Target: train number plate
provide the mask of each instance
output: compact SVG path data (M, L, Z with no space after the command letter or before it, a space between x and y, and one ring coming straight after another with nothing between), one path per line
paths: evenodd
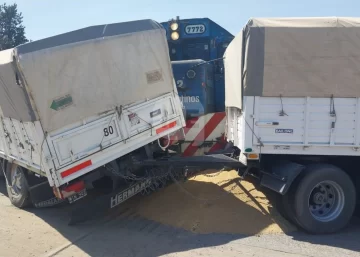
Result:
M188 34L200 34L204 33L206 29L205 26L206 25L201 24L197 24L195 25L187 25L185 28L185 33Z

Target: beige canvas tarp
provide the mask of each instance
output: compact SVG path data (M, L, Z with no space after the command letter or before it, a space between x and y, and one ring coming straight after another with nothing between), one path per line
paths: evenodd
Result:
M266 19L251 19L243 29L230 44L224 55L225 69L226 106L242 108L242 96L271 96L298 97L302 96L321 97L360 97L360 18L270 18Z
M161 25L152 20L141 20L128 22L96 26L86 28L45 39L28 43L14 48L14 54L16 61L16 65L22 77L26 82L29 97L33 100L33 106L40 118L44 130L50 132L65 126L103 112L111 110L117 107L152 98L175 91L165 31ZM8 104L2 95L0 105L2 109L8 109ZM10 97L14 107L19 103L14 96ZM10 74L10 71L3 71L0 65L0 73ZM13 79L9 82L4 84L14 83ZM14 71L10 75L14 77Z

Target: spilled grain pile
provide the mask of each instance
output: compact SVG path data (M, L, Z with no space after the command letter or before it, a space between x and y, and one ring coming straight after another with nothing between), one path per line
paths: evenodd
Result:
M207 171L179 184L173 184L147 197L138 205L137 210L138 214L148 219L153 220L168 225L185 229L197 233L227 233L251 235L289 232L296 229L290 223L283 218L273 207L265 195L256 189L253 184L245 181L241 181L236 171L224 171L220 172L214 171Z

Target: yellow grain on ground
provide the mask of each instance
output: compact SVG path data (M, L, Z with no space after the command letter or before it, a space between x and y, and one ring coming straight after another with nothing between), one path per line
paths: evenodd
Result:
M236 171L219 171L208 170L179 184L173 184L145 198L137 207L137 211L142 217L168 225L185 229L197 233L225 233L251 235L259 234L280 233L293 231L296 229L277 212L264 194L256 189L251 182L241 181ZM202 174L213 175L217 176L209 177Z

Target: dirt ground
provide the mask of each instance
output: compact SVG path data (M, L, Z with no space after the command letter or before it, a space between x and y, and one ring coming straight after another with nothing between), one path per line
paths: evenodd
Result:
M213 212L218 215L219 219L205 217L206 222L200 222L195 233L187 230L192 223L182 222L182 226L177 227L168 225L142 217L139 207L148 202L143 211L155 204L150 202L160 196L152 195L145 197L139 196L105 216L74 226L68 226L68 215L74 206L67 206L54 208L21 210L12 206L6 196L4 181L0 180L0 257L60 256L64 257L107 256L141 257L170 256L184 257L216 256L265 256L269 257L298 256L360 256L360 246L358 242L360 235L360 220L355 218L347 229L335 235L323 236L310 236L298 231L290 231L279 225L283 232L274 234L269 229L267 233L255 233L254 237L249 234L259 232L273 224L280 224L273 216L274 210L270 211L271 202L257 207L249 202L243 205L255 210L237 218L240 224L248 224L249 235L244 234L221 232L209 233L208 228L212 227L219 229L217 223L230 217L234 218L233 214L219 215L219 210L223 207L206 207L204 212L202 205L198 203L197 211L202 215ZM186 203L174 203L180 212L185 214L189 198L177 199ZM267 223L260 225L256 224L257 212L266 217ZM197 186L193 186L194 181L190 179L188 191L196 192ZM225 200L232 204L237 212L239 200ZM259 201L263 201L261 193L256 193L252 190ZM236 226L235 221L226 227ZM206 194L198 194L199 197L210 196ZM173 211L165 215L176 215ZM195 218L186 220L199 220L199 216ZM253 197L245 196L244 201ZM254 225L256 229L250 229Z

